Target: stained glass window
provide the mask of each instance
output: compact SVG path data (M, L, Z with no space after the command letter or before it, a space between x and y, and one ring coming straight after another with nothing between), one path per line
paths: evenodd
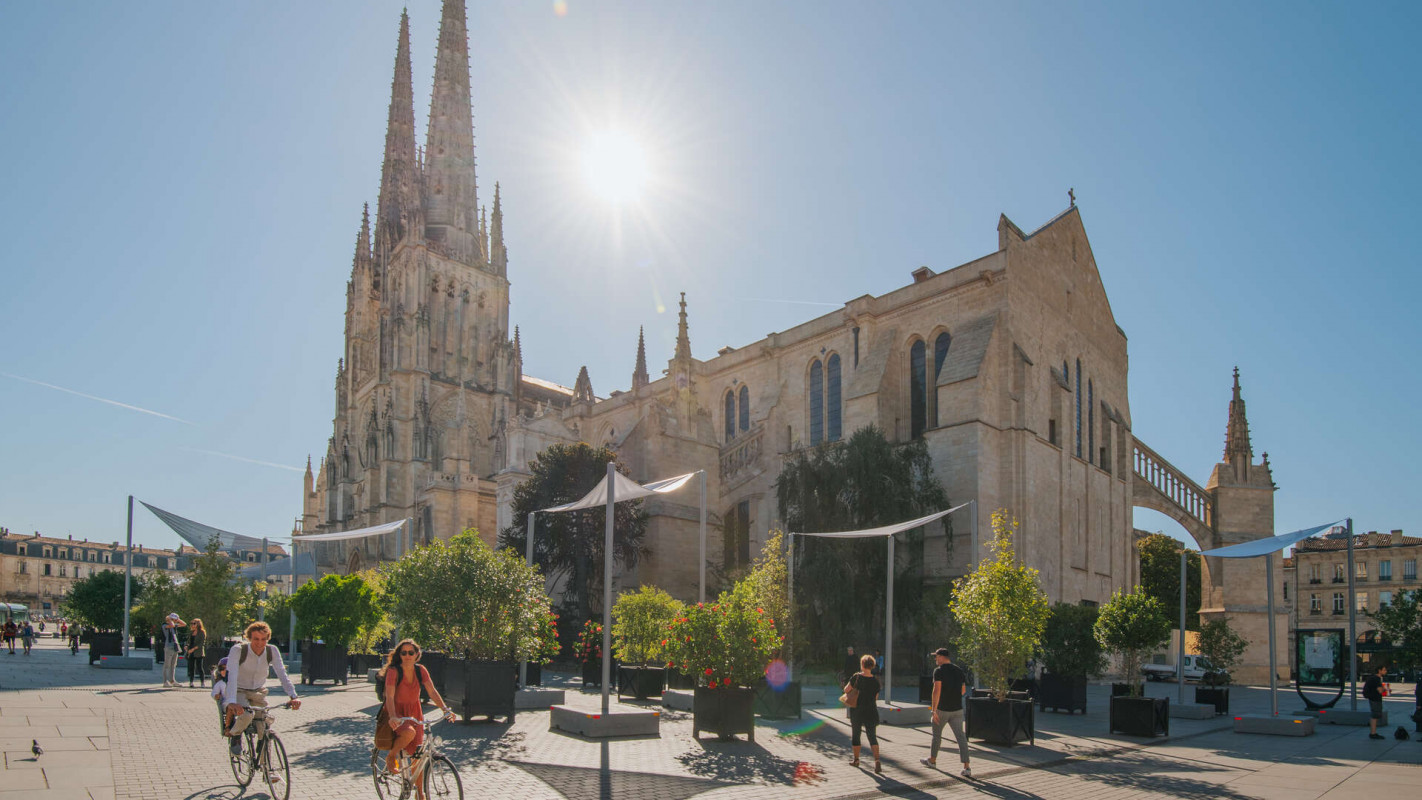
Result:
M749 391L747 386L743 384L739 391L739 429L742 431L747 431L749 427Z
M838 354L831 354L827 360L827 441L837 441L841 438L842 430L841 385L841 361Z
M724 421L725 439L728 443L734 438L735 432L735 398L733 390L728 390L725 395L724 402L725 406L724 415Z
M812 446L819 445L823 440L823 364L817 359L811 363L809 375L809 388L810 442Z
M922 435L926 427L926 348L924 342L920 340L914 342L910 350L910 406L911 438L916 439Z
M935 427L941 424L940 411L937 406L937 384L943 368L944 363L948 354L951 341L950 335L945 331L936 336L934 356L935 367L933 375L933 383L929 389L935 402L933 403L934 411L934 423Z
M1076 362L1075 407L1075 454L1078 458L1082 457L1083 446L1082 439L1082 397L1081 364L1079 358Z

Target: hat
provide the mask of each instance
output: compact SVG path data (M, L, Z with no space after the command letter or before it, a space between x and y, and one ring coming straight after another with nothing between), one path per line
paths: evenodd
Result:
M172 612L166 617L169 619L181 619L180 615L176 612Z
M934 651L933 655L947 657L951 658L951 654L947 647L941 647Z
M228 661L228 657L222 657L217 663L217 669L226 669Z

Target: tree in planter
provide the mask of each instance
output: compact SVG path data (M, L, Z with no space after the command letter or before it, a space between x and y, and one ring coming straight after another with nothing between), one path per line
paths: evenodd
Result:
M758 606L751 586L743 580L713 603L700 603L686 608L685 614L672 622L666 638L665 651L668 662L695 676L699 684L711 688L752 687L763 674L768 663L784 642L763 606Z
M236 632L240 632L255 616L248 618L238 617L239 604L244 592L236 577L236 565L222 549L218 539L213 537L203 553L195 557L190 568L185 574L182 603L189 615L203 619L210 641L219 642Z
M1231 679L1230 674L1248 647L1248 641L1237 633L1230 625L1228 617L1217 617L1201 625L1198 636L1197 645L1200 655L1207 659L1211 666L1210 670L1200 682L1207 685L1221 686L1229 684Z
M1051 673L1062 676L1095 678L1101 676L1107 665L1107 659L1095 635L1095 624L1099 616L1098 608L1058 602L1053 606L1043 634L1041 649L1043 662Z
M1180 555L1183 547L1186 553L1186 625L1188 630L1200 630L1199 610L1201 603L1201 557L1198 551L1187 549L1179 540L1161 533L1144 535L1137 543L1140 563L1141 591L1159 600L1169 620L1179 621Z
M346 649L354 642L362 629L376 626L384 616L377 603L375 593L363 578L357 575L342 575L329 574L317 581L305 583L292 595L291 604L297 615L298 623L312 640L319 640L333 648Z
M637 591L622 594L613 605L612 613L614 618L612 633L615 658L625 664L647 664L659 659L672 621L682 615L684 605L656 586L643 586Z
M86 628L111 632L122 631L124 611L124 573L117 571L104 571L76 581L62 600L60 606L66 618L73 622L78 622ZM134 581L131 585L130 599L135 602L142 597L143 583Z
M989 545L992 557L980 563L974 571L955 582L950 609L961 627L958 645L961 658L972 669L995 699L1006 700L1011 681L1025 675L1027 661L1035 655L1050 613L1047 596L1039 586L1037 570L1017 562L1012 540L1017 524L1006 509L1000 509L992 514L993 538Z
M438 540L413 550L387 569L386 592L393 620L426 649L443 651L481 661L545 661L557 652L556 628L551 624L551 603L543 588L545 577L511 550L492 551L471 529L446 541Z
M1422 667L1422 590L1399 591L1390 604L1379 607L1377 611L1367 612L1368 617L1380 634L1393 644L1393 655L1399 668L1415 670Z
M146 631L155 630L161 627L168 613L179 610L184 598L184 589L175 583L167 572L160 570L155 570L137 579L136 583L141 583L140 594L143 600L132 608L130 615L130 625L132 631Z
M790 611L788 589L788 563L785 557L784 535L780 530L771 530L760 554L745 577L746 590L756 607L764 610L764 614L777 629L785 643L774 657L788 660L788 652L793 641L793 615Z
M600 598L605 530L605 510L599 508L536 516L534 562L550 578L566 580L575 618L592 619L594 598ZM617 461L617 453L608 447L595 448L585 443L570 445L554 445L542 451L529 466L531 477L515 488L512 518L516 522L499 533L499 546L522 554L526 552L526 522L529 512L578 500L606 477L606 463ZM634 567L647 551L643 544L647 515L640 500L616 504L614 511L614 562L626 568Z
M602 625L594 620L587 620L584 624L577 643L577 658L580 663L586 664L601 659Z
M1109 602L1101 608L1094 629L1096 640L1108 651L1118 655L1132 696L1142 696L1142 675L1140 669L1144 656L1167 645L1170 637L1171 626L1158 600L1144 593L1138 589L1132 593L1114 592Z
M357 573L369 586L374 596L377 606L381 612L375 623L362 625L350 647L352 653L367 655L385 655L377 651L377 646L391 636L395 629L394 623L390 620L388 610L388 599L385 589L385 577L383 572L374 567Z

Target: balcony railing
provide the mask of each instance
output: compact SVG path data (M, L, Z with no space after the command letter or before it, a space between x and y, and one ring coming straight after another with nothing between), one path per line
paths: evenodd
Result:
M1310 584L1321 584L1323 579L1318 578L1311 578L1309 581Z
M1311 609L1309 612L1310 615L1322 615L1322 609Z
M1347 612L1343 609L1336 608L1332 610L1332 615L1342 615Z
M1332 583L1339 584L1346 583L1346 578L1334 576L1331 580Z

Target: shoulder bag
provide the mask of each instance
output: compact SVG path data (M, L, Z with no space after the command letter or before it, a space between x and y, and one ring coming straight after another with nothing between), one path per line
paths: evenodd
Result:
M852 708L856 707L859 694L859 690L852 676L845 686L843 693L838 700L848 708Z

